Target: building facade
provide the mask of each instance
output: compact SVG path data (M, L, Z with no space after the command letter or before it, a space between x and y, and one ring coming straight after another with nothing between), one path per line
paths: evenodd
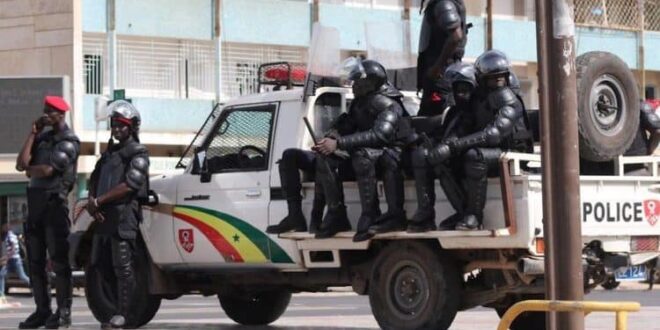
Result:
M257 68L261 63L279 61L306 63L313 23L337 28L340 33L342 55L362 54L374 57L395 49L415 57L421 24L420 0L45 0L1 0L0 5L0 76L67 76L70 82L66 97L72 105L70 122L83 141L80 163L79 195L84 191L86 178L96 160L94 147L97 135L95 116L95 102L101 95L110 96L113 89L124 89L143 116L142 139L149 147L153 160L152 171L156 173L171 169L217 101L255 92L257 87ZM660 85L660 0L645 0L641 9L638 0L576 0L577 48L579 54L594 50L610 51L622 58L636 73L651 95ZM522 82L531 109L538 105L534 0L493 0L493 46L509 55ZM0 155L0 210L2 219L19 217L26 179L14 170L15 154ZM472 23L466 53L467 61L473 60L486 49L486 0L467 0L468 21ZM108 125L102 122L98 131L102 149L109 136ZM389 29L400 30L404 37L388 39ZM109 51L109 32L116 38L113 51ZM109 15L114 18L114 24L108 24Z

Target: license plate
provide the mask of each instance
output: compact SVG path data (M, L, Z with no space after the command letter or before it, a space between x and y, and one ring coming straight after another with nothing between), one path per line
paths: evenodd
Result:
M636 281L645 280L647 276L647 270L645 265L636 265L630 267L622 268L618 269L615 273L615 277L617 281Z

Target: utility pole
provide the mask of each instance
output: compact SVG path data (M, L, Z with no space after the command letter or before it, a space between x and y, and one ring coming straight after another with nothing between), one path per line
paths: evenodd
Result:
M216 103L221 103L222 87L222 41L221 37L222 7L222 0L213 0L213 15L214 19L213 34L213 38L215 49L215 56L214 60L215 72L214 79L215 77L215 85Z
M107 0L106 5L106 27L107 45L108 67L108 75L109 95L112 97L117 86L117 55L116 57L117 45L115 23L115 0Z
M487 0L486 9L486 28L487 32L486 39L486 50L490 50L493 49L493 0Z
M537 0L537 7L537 32L540 31L538 60L540 73L541 109L543 186L544 236L546 240L546 257L551 259L546 263L551 268L546 273L552 272L546 289L553 289L546 294L550 299L583 301L584 295L581 250L582 252L580 211L579 158L577 119L577 90L575 56L576 50L575 43L574 4L573 0ZM556 322L555 329L568 330L584 330L584 314L576 312L556 313Z

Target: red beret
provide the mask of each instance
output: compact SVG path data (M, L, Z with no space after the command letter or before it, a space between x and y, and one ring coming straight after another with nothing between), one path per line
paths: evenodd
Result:
M45 105L50 107L61 112L65 112L69 110L69 106L66 101L62 98L58 96L46 96L44 100Z

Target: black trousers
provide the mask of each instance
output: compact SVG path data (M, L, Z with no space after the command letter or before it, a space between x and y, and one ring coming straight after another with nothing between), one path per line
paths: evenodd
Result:
M56 301L59 308L70 308L72 299L72 284L71 269L68 258L69 248L68 237L70 233L70 220L68 216L69 212L66 202L42 189L28 188L28 219L25 225L26 243L32 289L37 311L44 313L51 310L51 301L50 290L46 266L48 256L52 263L52 270L55 274Z
M116 283L117 292L116 309L115 315L119 314L127 318L131 308L132 295L135 290L136 285L134 259L135 253L135 239L123 239L118 234L108 235L95 234L92 243L92 253L91 266L100 272L103 276L105 283Z

